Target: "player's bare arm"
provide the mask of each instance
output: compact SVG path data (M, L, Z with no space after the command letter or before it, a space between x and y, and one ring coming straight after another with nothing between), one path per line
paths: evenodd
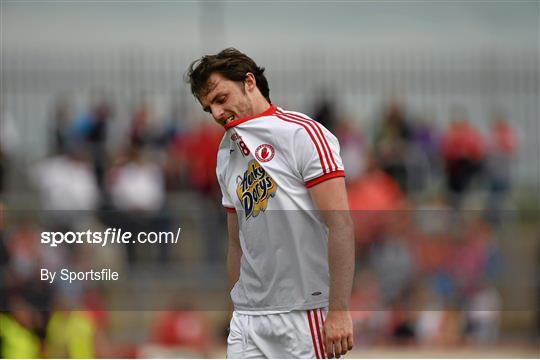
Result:
M349 310L349 301L351 294L354 271L354 236L352 219L349 214L348 204L344 178L334 178L313 186L310 190L310 194L316 207L320 210L324 220L329 229L329 236L328 240L330 281L329 310L324 327L325 345L328 358L346 354L353 346L353 332L352 321Z
M227 269L229 284L229 290L233 290L232 289L239 278L240 272L240 261L242 254L239 237L239 233L238 220L236 213L232 212L227 212L228 238L227 265Z

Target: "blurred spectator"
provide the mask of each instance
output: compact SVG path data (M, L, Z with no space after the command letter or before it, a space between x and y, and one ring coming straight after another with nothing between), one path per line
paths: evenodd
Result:
M475 220L466 226L466 228L459 232L455 238L455 248L454 259L452 259L453 269L452 268L453 275L456 279L461 292L466 295L472 292L486 277L488 261L488 250L492 237L491 231L487 224L481 220Z
M181 133L176 133L171 139L169 144L166 149L166 152L164 168L164 172L166 183L166 189L169 191L181 190L189 187L188 175L186 169L188 161L188 154L184 151L186 139L188 138L188 135Z
M44 159L33 167L30 172L31 178L39 191L42 205L45 210L95 210L99 202L99 193L96 178L88 159L87 154L82 147L72 147L67 154Z
M439 149L437 128L436 130L434 115L430 113L426 113L424 116L419 118L416 123L414 129L412 138L412 142L419 147L419 149L427 155L431 162L436 160Z
M399 210L403 209L405 202L403 195L394 179L378 168L376 162L372 156L367 156L367 169L362 176L348 186L348 199L352 217L355 224L355 238L358 245L364 245L378 236L384 230L385 226L395 213Z
M147 146L159 148L166 146L167 136L166 129L159 123L152 106L148 101L143 101L135 107L132 118L130 133L130 142L133 147L143 147Z
M355 125L352 119L345 117L340 120L334 133L340 142L340 152L344 166L347 172L346 181L349 183L353 182L365 172L366 162L366 154L367 150L361 132Z
M0 102L0 194L6 190L6 184L7 178L6 176L10 160L16 153L19 142L19 136L15 124L15 120L10 112L7 111L4 107L3 102Z
M536 335L539 340L540 340L540 246L537 246L536 255L536 298L535 302L536 310ZM540 239L540 234L537 234L537 239Z
M349 193L349 205L352 210L396 210L401 208L404 203L404 197L394 179L389 176L380 170L376 162L372 156L367 156L367 166L363 176L349 186L348 195Z
M391 238L389 237L381 241L374 243L370 252L370 264L373 268L377 277L381 291L382 299L382 304L390 305L397 301L403 300L402 298L404 294L408 289L415 273L415 266L411 251L405 242L400 238Z
M71 106L67 99L63 97L58 99L54 105L51 116L53 149L53 153L58 155L67 153L73 139L71 138L72 122L73 120L71 110Z
M18 225L13 227L10 232L7 244L7 248L9 252L9 261L5 278L8 291L23 297L26 302L37 309L44 310L50 306L53 289L46 282L40 281L39 273L41 268L57 268L62 265L64 253L59 249L56 251L50 248L41 246L39 241L40 233L40 228L35 225L32 220L21 220ZM41 317L40 323L43 327L34 329L40 335L44 334L45 313L34 314L37 317Z
M165 183L161 167L149 158L150 154L137 146L131 146L127 150L125 155L119 157L115 166L111 168L107 177L108 188L114 209L119 211L112 213L116 216L109 216L104 221L108 222L108 226L117 227L135 234L145 231L167 231L170 224L168 218L163 215L165 200ZM133 244L127 246L128 260L132 263L137 259L144 244ZM159 250L160 258L163 262L169 258L166 246L153 246Z
M475 129L467 118L463 110L454 110L452 121L448 130L443 134L441 144L441 151L445 166L446 180L447 187L449 194L450 203L455 209L461 206L462 199L468 190L473 180L480 175L486 155L485 142L480 133Z
M317 121L332 132L334 133L334 131L337 125L337 117L335 103L328 94L332 92L326 89L320 89L318 97L314 106L313 119Z
M7 297L8 285L6 280L7 278L7 274L10 257L6 242L5 215L6 208L0 200L0 312L7 309Z
M442 323L444 312L440 309L435 310L425 309L421 306L417 319L415 331L419 345L430 346L437 345L440 340Z
M427 113L418 119L414 127L411 142L409 149L409 155L407 159L408 179L408 189L412 195L420 195L424 194L431 189L434 183L438 178L440 174L439 135L435 126L434 115Z
M48 358L107 358L123 354L115 354L114 349L109 341L105 330L107 313L102 310L91 310L83 297L67 297L60 293L56 297L46 329L45 346L45 352Z
M188 176L192 187L202 193L210 195L217 196L218 191L215 170L217 160L216 157L217 149L220 143L224 133L223 129L206 119L186 135L183 142L180 145L187 161L185 165Z
M499 112L494 114L491 126L491 129L488 140L488 149L487 170L489 195L487 207L489 218L496 223L499 221L500 212L503 208L511 188L511 183L512 167L517 147L517 137L505 115Z
M185 169L192 188L199 192L202 196L195 212L196 221L204 240L205 256L208 262L214 264L223 262L226 246L225 242L217 242L214 240L222 235L222 231L225 227L221 204L221 194L219 190L215 171L217 159L216 154L223 135L223 128L205 119L202 123L185 136L182 148L183 158L187 160Z
M25 351L30 351L37 341L40 352L39 341L45 337L45 328L53 290L51 286L40 280L39 274L40 268L57 265L55 259L59 256L59 252L51 251L40 246L39 239L39 228L35 226L32 220L21 220L18 225L12 228L8 235L6 246L9 256L8 262L2 265L1 291L5 294L1 311L10 311L1 321L7 322L5 337L18 336L24 345L30 347L26 350L16 349L21 343L17 341L9 340L6 346L2 346L4 351Z
M410 306L401 305L392 313L391 322L391 334L396 345L414 345L417 335L416 336L415 322L416 320L414 316L415 312L411 311Z
M92 104L89 111L75 119L74 126L74 134L75 140L79 145L79 141L88 146L89 153L91 158L99 190L103 190L103 185L106 163L106 148L107 132L109 123L113 116L113 110L109 99L104 95L100 95Z
M32 282L38 273L39 266L43 264L43 259L39 239L39 230L30 220L23 220L18 225L11 229L8 244L7 243L10 256L10 271L8 280L14 279L13 283L22 284L27 285Z
M130 137L131 145L134 147L141 147L144 145L150 144L152 142L151 125L153 113L151 108L147 101L143 101L142 103L136 106L133 112L131 122Z
M479 286L479 289L471 296L469 296L468 309L466 313L467 319L466 330L466 334L471 343L478 345L492 344L497 340L498 336L500 322L501 300L499 293L494 287L488 286Z
M383 109L381 121L375 135L374 149L377 160L382 170L392 177L399 184L400 188L403 192L407 191L408 174L406 165L408 152L408 145L413 135L413 130L411 126L410 121L407 117L404 105L400 99L393 97L388 102Z
M187 120L186 107L182 100L184 99L182 98L174 100L169 113L165 122L166 126L164 134L166 142L169 143L175 136L184 134L189 130L187 124Z
M50 318L47 329L47 356L50 358L96 358L96 349L94 343L95 331L96 333L95 325L87 312L81 311L55 311Z
M8 300L10 312L0 312L0 355L4 358L8 359L21 358L37 358L41 357L41 343L39 338L34 329L39 326L40 318L36 311L26 300L19 296L10 296Z
M139 146L132 146L127 151L125 159L120 159L120 163L110 171L109 182L110 192L114 206L118 209L124 211L149 211L154 212L159 210L163 207L165 198L164 183L161 167L146 157L148 156Z
M212 334L208 320L201 311L195 311L182 310L180 311L171 311L163 312L156 320L153 331L153 342L164 347L174 348L178 351L186 350L191 352L199 357L209 357L212 344Z

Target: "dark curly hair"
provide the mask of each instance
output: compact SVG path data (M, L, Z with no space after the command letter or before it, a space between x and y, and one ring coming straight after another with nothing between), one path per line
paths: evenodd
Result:
M226 79L237 82L242 82L245 80L247 73L252 73L255 78L257 87L268 102L271 103L269 92L270 92L267 79L264 75L265 67L260 67L248 56L234 48L227 48L215 55L206 55L192 62L189 67L185 75L185 81L191 85L191 93L199 99L206 93L208 84L207 83L210 76L214 72L222 75Z

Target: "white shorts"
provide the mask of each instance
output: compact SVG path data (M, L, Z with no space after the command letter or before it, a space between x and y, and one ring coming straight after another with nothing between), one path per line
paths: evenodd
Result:
M227 358L326 358L323 341L323 326L327 311L326 309L317 309L313 310L302 310L264 315L248 315L233 311L228 339Z

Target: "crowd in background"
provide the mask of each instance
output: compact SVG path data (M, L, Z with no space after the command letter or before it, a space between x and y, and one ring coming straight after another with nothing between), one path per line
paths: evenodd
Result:
M396 97L386 100L369 129L361 128L358 120L337 112L338 104L323 100L307 113L327 127L339 138L346 173L349 201L356 229L356 276L351 303L357 344L429 344L433 345L486 344L498 341L501 301L496 285L502 256L496 239L502 223L512 187L511 176L518 140L504 113L494 112L489 132L478 131L464 108L449 109L450 125L442 129L436 119L416 116L414 110L406 108L406 102ZM196 213L206 213L204 221L194 214L203 245L197 261L212 264L224 262L226 245L224 215L220 207L221 199L215 175L216 151L224 131L210 120L198 122L188 120L188 112L176 103L164 120L157 119L150 101L141 101L131 109L128 130L117 146L110 147L111 128L119 121L111 98L97 97L83 112L77 112L66 97L52 104L49 123L50 155L34 164L24 173L43 210L48 210L46 222L49 230L73 231L92 223L92 228L120 227L134 232L171 229L177 221L173 194L184 193L196 194ZM62 289L45 285L36 273L41 267L70 266L82 268L89 263L89 254L72 248L61 250L41 247L38 240L42 225L34 220L22 220L10 226L0 216L0 264L5 279L0 304L8 323L30 330L27 343L47 344L38 351L47 356L135 356L134 347L110 344L105 335L109 314L105 310L103 294L78 288ZM211 331L208 319L198 312L173 311L157 315L148 339L164 346L184 345L203 355L208 354L211 338L221 336L221 331ZM138 266L154 263L173 263L181 260L161 246L156 255L128 245L122 253L99 253L99 261ZM9 129L12 135L0 143L0 192L8 193L10 163L9 139L17 137L15 129ZM54 309L85 308L86 312L44 311ZM74 329L60 337L59 323ZM466 211L471 198L479 208L477 212ZM79 333L76 340L68 336L74 331Z

